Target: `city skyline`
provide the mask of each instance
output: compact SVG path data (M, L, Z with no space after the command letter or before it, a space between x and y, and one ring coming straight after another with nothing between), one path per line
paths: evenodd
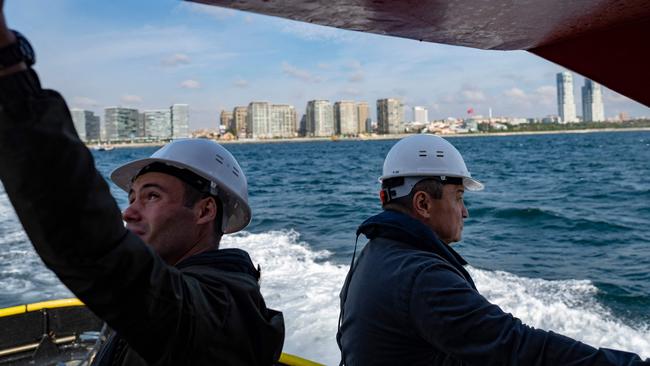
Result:
M531 117L541 117L557 113L554 77L562 68L522 51L483 51L347 31L196 4L169 0L132 2L121 1L89 3L78 0L60 0L46 11L37 0L10 1L5 6L12 27L22 31L34 44L37 54L36 68L46 86L60 90L72 108L90 110L101 116L102 106L118 104L143 110L183 102L192 106L192 129L215 127L221 110L249 104L250 100L267 100L295 105L300 119L309 100L374 100L389 97L401 98L408 121L414 106L422 106L428 109L430 120L464 116L469 107L479 114L487 115L490 107L495 115ZM649 108L602 88L606 118L625 112L632 117L650 116ZM583 78L574 73L574 100L581 101L579 93ZM375 108L370 108L370 118L377 120Z

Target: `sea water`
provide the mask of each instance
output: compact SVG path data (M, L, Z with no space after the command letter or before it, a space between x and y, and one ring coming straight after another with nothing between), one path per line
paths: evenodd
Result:
M483 192L467 192L465 196L470 215L466 221L463 240L453 247L470 262L468 269L482 295L531 326L551 330L599 347L615 348L650 356L650 132L603 133L468 137L448 139L461 151L472 174L487 186ZM225 145L239 161L248 178L253 220L244 232L224 237L222 246L244 248L262 269L262 291L269 306L284 311L287 333L284 350L331 365L339 361L335 337L339 306L338 295L353 252L356 228L366 218L380 211L377 177L381 175L382 159L395 141L296 142ZM41 262L29 243L4 192L0 189L0 307L72 295ZM125 148L93 153L99 170L105 176L123 162L150 155L156 148ZM111 184L111 190L122 208L126 207L126 194ZM360 249L366 238L359 238Z

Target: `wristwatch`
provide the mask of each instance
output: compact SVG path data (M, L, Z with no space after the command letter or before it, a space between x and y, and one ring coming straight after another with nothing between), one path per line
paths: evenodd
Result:
M16 40L15 42L0 49L0 70L17 64L23 61L30 68L35 62L35 54L33 49L27 39L20 33L13 30Z

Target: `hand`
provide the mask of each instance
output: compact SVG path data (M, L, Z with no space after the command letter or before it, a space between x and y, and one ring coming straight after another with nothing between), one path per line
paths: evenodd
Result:
M4 0L0 0L0 48L12 43L15 41L15 37L13 33L9 29L6 24L4 13Z

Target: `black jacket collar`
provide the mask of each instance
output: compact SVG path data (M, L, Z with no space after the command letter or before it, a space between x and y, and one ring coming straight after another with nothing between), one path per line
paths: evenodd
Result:
M452 265L457 269L473 284L470 276L463 267L467 262L453 249L441 241L431 229L419 221L405 214L396 211L386 210L379 214L371 217L364 221L359 227L357 231L357 236L363 234L370 240L377 237L387 238L401 242L425 251L433 252L441 257Z
M240 249L232 248L227 249L211 250L204 252L198 254L185 259L176 265L177 268L181 269L196 265L209 265L224 271L245 273L251 275L257 280L259 280L260 276L259 270L255 268L250 257L247 252Z

